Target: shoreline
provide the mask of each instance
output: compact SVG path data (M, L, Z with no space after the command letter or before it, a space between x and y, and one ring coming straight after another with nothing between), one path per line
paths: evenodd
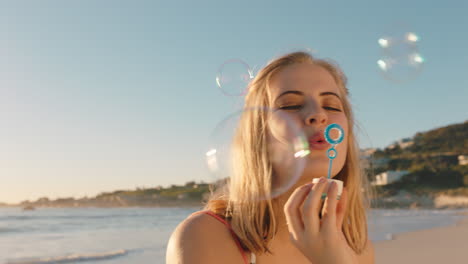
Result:
M94 205L33 205L33 204L25 206L16 204L12 205L0 205L0 208L22 208L30 206L36 209L45 208L179 208L200 207L204 207L205 204L196 202L192 203L179 203L157 204L125 205L102 205L98 204ZM468 209L468 204L458 205L432 206L413 206L399 203L399 204L390 203L386 204L379 204L382 206L371 207L370 210L400 210L449 210Z
M396 234L392 235L392 240L377 241L373 241L375 249L375 264L413 263L438 264L450 261L450 263L457 264L467 263L468 259L468 217L467 217L449 226L439 227Z
M194 199L161 200L159 201L145 200L139 201L134 199L130 200L116 196L107 199L96 201L92 200L73 200L69 199L65 201L47 201L25 202L17 204L12 204L0 203L0 208L17 207L50 208L88 208L92 207L105 208L115 208L148 207L160 208L179 207L204 207L207 202ZM423 195L414 195L405 191L400 191L397 195L386 197L375 198L371 200L371 209L411 209L435 210L454 209L468 209L468 196L459 196L438 195L434 197Z

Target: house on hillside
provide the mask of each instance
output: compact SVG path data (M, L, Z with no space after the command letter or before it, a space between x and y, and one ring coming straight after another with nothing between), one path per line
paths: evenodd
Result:
M361 149L360 152L360 159L361 167L364 168L371 168L372 156L376 151L378 149L372 148L368 148L366 149Z
M468 155L459 155L458 158L458 164L461 165L468 165Z
M370 167L376 168L386 167L391 159L386 157L378 158L374 158L371 156L361 155L360 158L360 163L362 168L372 168Z
M386 171L375 176L375 181L371 182L371 185L386 185L399 180L405 175L409 173L408 171Z
M363 156L368 157L374 154L377 150L376 148L367 148L365 149L361 149L360 151L360 155Z
M387 147L388 149L392 149L398 146L402 149L404 149L414 144L414 141L410 138L404 138L392 144Z

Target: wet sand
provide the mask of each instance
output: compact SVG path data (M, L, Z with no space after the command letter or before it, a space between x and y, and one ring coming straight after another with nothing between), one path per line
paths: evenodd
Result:
M468 218L457 222L455 226L439 227L426 230L422 230L399 234L393 236L393 240L374 242L376 264L430 264L439 264L443 263L458 264L468 264Z

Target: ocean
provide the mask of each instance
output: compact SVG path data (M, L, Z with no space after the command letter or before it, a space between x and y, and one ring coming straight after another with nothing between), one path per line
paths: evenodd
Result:
M0 208L0 264L27 264L74 263L99 264L114 263L119 264L128 263L141 264L145 263L160 264L165 263L165 253L167 241L177 224L199 208L41 208L30 211L24 211L20 208ZM436 210L406 210L372 209L369 215L369 234L372 241L391 239L394 234L411 231L455 224L459 220L467 218L468 209Z

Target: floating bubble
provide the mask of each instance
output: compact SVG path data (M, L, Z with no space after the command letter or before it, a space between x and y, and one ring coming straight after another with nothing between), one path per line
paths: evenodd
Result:
M238 194L240 188L246 190L251 200L272 199L287 191L297 183L303 172L307 156L310 152L307 138L295 119L290 117L290 113L262 107L248 108L229 116L217 125L211 136L211 145L206 154L206 161L212 176L212 182L218 183L216 188L236 189Z
M407 27L403 25L394 26L394 27L386 33L377 41L381 49L382 54L380 58L377 62L378 68L385 78L391 81L399 83L411 80L417 77L421 71L425 60L423 55L419 52L418 47L421 38L414 32L407 30Z
M251 80L254 77L253 72L247 63L239 59L232 59L225 62L219 67L218 72L216 78L216 84L225 95L230 96L241 96L246 94L248 85Z

